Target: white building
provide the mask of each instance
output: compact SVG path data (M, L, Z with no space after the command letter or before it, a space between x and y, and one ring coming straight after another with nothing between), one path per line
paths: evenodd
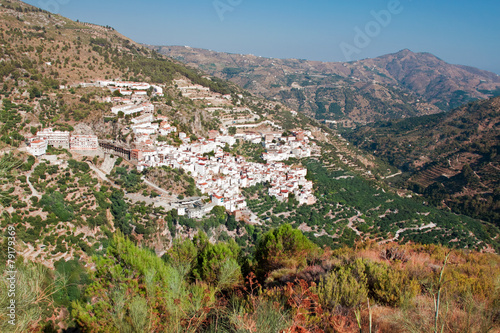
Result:
M102 87L107 87L115 84L115 82L113 81L106 81L108 80L104 81L104 80L102 81L98 81L97 83Z
M189 91L208 91L206 92L210 91L210 88L199 85L191 85L193 86L178 87L178 89L184 92Z
M133 92L132 90L123 89L119 88L121 89L117 89L119 90L121 95L124 96L130 96L134 93Z
M147 162L150 161L154 161L157 156L158 156L158 152L155 150L142 150L142 156L143 160Z
M192 208L187 210L187 217L190 218L202 218L204 215L204 210L201 208Z
M45 154L46 153L47 145L47 141L42 139L40 140L36 140L32 141L30 145L27 149L28 153L29 153L34 156L40 156Z
M150 103L142 103L144 104L136 105L124 105L116 106L111 109L112 113L117 114L121 111L122 112L126 115L142 112L147 113L153 113L154 111L154 105Z
M131 126L132 131L133 129L134 134L149 134L149 135L153 134L157 132L159 125L156 123L147 122L143 123L137 124Z
M136 124L144 122L151 122L155 119L154 118L152 114L145 114L140 116L139 116L132 119L131 120L132 123Z
M159 96L163 96L164 95L163 90L164 89L160 87L155 85L152 85L152 86L154 90L155 95Z
M98 149L99 146L98 141L98 137L94 135L71 135L70 140L70 149L75 150L94 150Z
M211 197L211 202L214 204L219 206L223 206L224 202L224 197L222 196L216 195L218 194L213 194Z
M47 128L45 129L37 132L37 135L38 139L42 139L46 141L47 141L47 145L51 145L55 147L65 148L69 148L70 134L70 132L66 131L55 131L54 132L52 128Z
M151 103L144 103L140 105L143 106L144 110L144 113L154 113L154 105Z
M119 114L117 113L122 112L125 114L123 115L128 115L141 112L145 109L140 106L141 105L118 105L120 106L116 106L112 107L111 112L115 114Z
M160 135L165 136L169 134L177 131L177 128L175 127L170 126L167 122L163 122L160 124L159 133Z

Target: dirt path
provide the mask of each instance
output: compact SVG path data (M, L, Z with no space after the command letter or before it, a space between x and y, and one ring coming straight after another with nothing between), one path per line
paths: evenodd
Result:
M31 175L34 170L39 164L39 162L36 162L33 166L31 170L28 172L27 177L27 183L32 193L32 196L34 196L38 198L39 200L41 197L41 196L38 192L34 187L30 181L30 179Z
M98 177L105 181L110 183L113 184L113 183L107 176L104 172L99 169L92 163L88 161L87 162L87 163L92 170L96 173Z
M140 178L145 182L143 183L145 183L149 186L154 188L155 190L160 192L170 197L171 196L168 191L165 190L161 188L155 184L148 180L147 180L144 176Z
M400 171L396 173L382 178L386 179L391 178L392 178L396 176L400 175L403 173Z
M357 211L357 215L350 218L349 217L349 222L347 226L349 228L354 231L357 235L357 236L361 236L361 232L358 230L353 226L353 222L359 218L362 215L361 212Z
M112 158L108 155L106 154L103 164L102 164L100 169L107 175L108 174L111 172L114 166L117 159L116 157Z
M398 240L401 233L408 230L422 230L431 228L435 228L437 225L433 223L428 223L430 224L419 227L409 228L405 228L399 229L396 233L394 238L386 240L380 241L379 244L384 244L390 242L392 242Z

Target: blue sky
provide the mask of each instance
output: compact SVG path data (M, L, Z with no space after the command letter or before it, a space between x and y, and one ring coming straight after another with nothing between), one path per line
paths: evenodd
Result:
M485 0L478 2L466 0L325 0L313 1L283 0L273 1L251 0L147 0L140 1L122 0L28 0L27 3L56 12L71 19L111 26L137 42L159 45L184 45L234 53L252 54L266 57L293 58L327 61L344 61L375 57L407 48L415 52L429 52L450 63L473 66L500 74L500 0Z

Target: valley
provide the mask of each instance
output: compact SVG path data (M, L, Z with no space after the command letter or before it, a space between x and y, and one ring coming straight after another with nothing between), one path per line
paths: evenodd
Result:
M448 64L431 54L407 51L346 63L329 63L297 59L272 59L182 47L141 45L108 26L75 21L16 0L0 0L0 232L0 332L220 332L231 333L406 332L431 331L456 332L493 332L500 327L498 278L500 273L499 150L500 80L496 74L465 66Z

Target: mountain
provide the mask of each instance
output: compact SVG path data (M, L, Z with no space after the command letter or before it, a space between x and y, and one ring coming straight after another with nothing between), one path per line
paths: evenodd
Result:
M332 130L276 101L265 100L228 81L211 76L135 43L109 27L74 21L19 2L2 0L0 10L1 41L2 109L0 115L0 149L7 153L1 163L17 166L4 175L1 201L11 215L6 219L16 221L26 213L33 228L23 226L19 238L33 247L25 255L52 268L64 251L84 257L100 248L101 241L117 230L160 253L166 251L177 234L191 234L202 227L216 237L235 238L246 251L251 251L259 234L274 226L287 223L303 230L308 237L318 244L335 248L344 244L352 246L356 240L371 239L380 242L395 240L446 244L458 233L462 236L453 245L490 251L497 249L496 230L470 217L456 215L430 207L411 192L387 187L380 179L398 171L392 165L354 147ZM196 163L196 158L185 153L204 152L203 161L220 161L220 156L214 160L214 151L203 151L218 134L236 132L239 138L226 139L234 144L225 146L222 154L245 157L248 162L262 164L265 156L284 161L286 168L299 167L302 175L307 170L308 183L282 184L269 178L269 171L256 175L248 168L240 169L242 186L239 202L249 208L238 219L224 212L199 220L176 215L175 204L185 196L201 195L210 186L229 184L219 172L210 177L194 179L194 172L206 163L181 167L185 163ZM389 81L389 73L384 76L373 71L355 72L356 64L337 64L315 63L317 73L308 77L326 81L337 78L338 88L319 88L315 95L325 100L327 95L342 90L353 110L361 111L354 105L362 99L383 105L399 105L401 112L410 110L406 103L414 101L416 106L431 105L416 101L413 93L402 93L392 86L375 83L367 84L354 76L371 75ZM47 154L60 162L54 164L26 154L30 137L46 127L83 134L95 134L100 141L117 148L108 153L85 155L78 152L49 147ZM132 101L130 90L116 90L116 84L131 84L123 81L143 81L149 88L133 98L152 104L154 112L142 120L110 110ZM151 160L159 165L145 168L146 158L132 162L131 153L133 149L158 156ZM53 228L60 222L65 227L72 242L63 242L64 237L54 229L42 230L43 222ZM376 85L382 102L368 93L360 95L357 90ZM299 65L305 68L314 67L309 62L284 60L289 69ZM310 199L288 197L289 188L295 188ZM257 221L258 231L247 232L244 224L250 220ZM38 246L51 246L42 254L34 250L38 240ZM145 133L136 122L151 122ZM156 129L161 124L168 125L161 136ZM178 159L167 166L155 161ZM162 94L153 94L154 87L161 87ZM151 206L157 196L164 203ZM328 110L338 111L340 107L329 105ZM189 141L195 145L179 149ZM103 81L110 85L110 89L101 86ZM307 89L291 88L294 93ZM22 198L17 203L12 193ZM89 240L86 236L92 233L96 236ZM343 75L332 74L334 69ZM264 72L264 65L256 70ZM274 60L260 59L265 63Z
M390 158L357 148L336 132L277 101L265 100L228 81L207 74L135 43L110 27L73 21L15 0L0 0L0 99L0 242L0 332L351 332L375 330L388 333L416 329L431 331L438 325L450 332L479 331L498 328L498 287L500 232L493 224L438 208L411 190L389 186L386 181L399 172ZM470 149L487 152L494 144L498 100L450 113L448 144L472 137ZM496 169L496 154L478 156L465 154L471 170L462 172L468 189L478 191L495 184L494 173L489 180L476 166L488 157ZM403 100L431 108L431 104L417 102L413 95L378 83L378 93L392 93L383 102L404 109ZM364 83L338 76L341 83L354 82L342 90L351 103L377 99L355 93ZM446 310L435 309L436 298L446 305ZM439 130L422 134L439 139ZM469 112L478 115L462 122ZM492 196L484 189L486 201ZM433 149L430 143L422 151Z
M384 69L395 81L416 94L423 97L429 102L439 106L443 109L448 109L457 107L471 99L483 99L495 94L500 94L500 76L493 73L466 66L449 64L429 53L414 53L408 50L403 50L397 53L383 56L374 59L364 60L363 63L369 67L371 63L375 67Z
M290 107L320 120L333 120L349 126L351 121L355 123L363 123L436 113L449 110L469 101L486 98L500 94L500 77L493 73L470 67L449 64L428 53L416 53L406 50L372 59L343 63L323 62L293 59L278 59L226 53L180 46L147 46L152 49L219 77L230 80L252 92L268 98L278 100Z
M473 102L451 111L434 115L370 124L344 134L349 140L359 147L387 161L392 165L402 170L408 187L425 196L436 204L445 204L455 211L496 223L500 220L500 181L498 174L500 167L500 97Z

